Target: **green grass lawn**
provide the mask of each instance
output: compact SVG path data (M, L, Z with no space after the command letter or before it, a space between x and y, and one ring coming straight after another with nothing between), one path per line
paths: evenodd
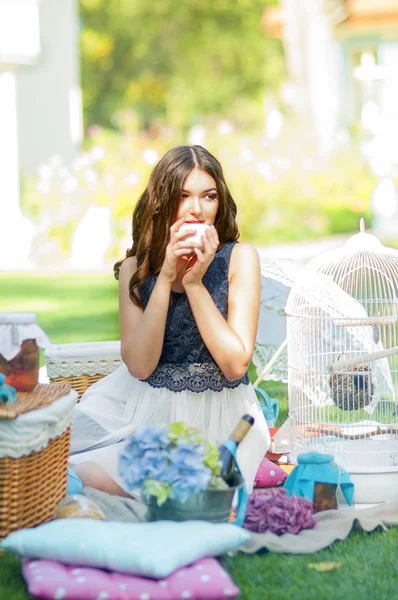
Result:
M58 275L54 274L42 275L19 273L4 274L0 272L0 311L31 311L37 313L37 321L46 332L52 343L59 343L110 340L119 339L118 308L118 285L112 274L81 275L69 274Z
M268 553L252 555L239 553L232 557L226 556L221 560L243 592L238 598L244 600L349 600L356 598L363 600L393 600L398 597L398 571L396 567L398 547L398 527L368 534L355 530L347 540L335 543L328 549L313 555L281 555ZM117 284L111 275L85 275L65 274L59 275L9 274L1 273L0 278L0 311L31 311L37 313L39 323L47 333L53 343L110 340L119 338L117 310ZM0 600L25 600L30 598L20 572L20 559L7 553L0 552ZM286 385L267 381L261 384L271 396L279 400L281 408L278 425L287 417ZM341 567L332 572L319 573L308 567L309 562L337 561L341 563Z

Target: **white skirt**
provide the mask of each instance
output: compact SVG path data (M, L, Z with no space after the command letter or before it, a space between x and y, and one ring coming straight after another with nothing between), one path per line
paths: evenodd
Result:
M219 393L209 390L199 393L189 391L173 392L165 388L155 388L129 374L126 367L123 363L117 370L90 386L74 409L72 428L70 464L86 461L93 461L99 464L113 480L128 492L124 483L118 475L118 455L127 438L141 425L152 421L159 421L167 424L178 421L182 421L201 430L207 439L218 446L227 439L243 414L251 414L256 421L238 447L237 456L239 467L245 480L248 491L252 491L254 478L261 462L270 445L270 437L268 428L252 385L241 384L235 388L223 388Z

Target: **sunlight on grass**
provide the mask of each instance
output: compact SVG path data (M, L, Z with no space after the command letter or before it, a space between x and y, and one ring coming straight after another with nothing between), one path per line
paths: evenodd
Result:
M34 302L35 310L34 312L54 311L59 309L63 304L57 301L44 300ZM19 299L12 303L12 309L9 309L13 312L32 312L32 301L27 299Z
M118 306L118 286L111 274L64 274L56 275L52 274L20 273L0 273L0 311L25 311L37 313L37 322L45 331L53 343L66 343L90 341L114 340L119 339Z

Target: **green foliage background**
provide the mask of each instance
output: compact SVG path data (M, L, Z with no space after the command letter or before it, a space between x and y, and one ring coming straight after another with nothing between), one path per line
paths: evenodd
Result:
M229 187L238 207L238 220L242 241L263 245L309 240L336 234L357 233L361 215L365 217L367 227L371 226L370 198L376 179L370 172L363 158L351 145L341 147L324 159L316 158L316 147L300 128L291 122L282 138L265 145L263 136L234 130L221 134L218 120L209 119L205 122L206 146L221 161ZM187 142L184 137L173 130L161 128L156 136L148 136L147 132L139 129L136 113L125 111L118 114L117 120L119 131L96 127L94 132L88 137L80 160L86 165L69 170L63 165L49 165L52 175L47 181L48 191L42 193L35 178L25 180L22 207L25 215L38 226L38 233L34 241L32 258L41 265L61 265L68 259L75 227L91 205L104 206L111 208L112 239L106 259L112 262L123 256L127 248L131 246L131 218L134 206L147 183L152 167L146 159L148 151L159 159L170 147ZM78 182L74 191L65 191L65 183L71 178ZM103 153L102 159L93 160L92 153L100 148ZM95 174L96 185L86 181L88 171Z
M354 132L330 153L322 155L308 124L297 122L280 98L285 75L283 49L279 39L269 37L262 26L264 10L278 0L158 0L152 3L141 0L79 0L81 24L80 42L84 116L86 135L82 152L72 166L48 162L51 174L44 178L24 177L21 202L23 211L37 226L32 258L36 265L47 266L65 264L70 253L73 233L91 205L111 208L112 239L107 258L111 262L123 256L131 241L131 216L135 203L145 187L154 164L170 147L191 142L192 127L203 128L204 144L222 163L230 189L238 207L238 219L242 240L261 245L304 240L357 231L360 216L365 216L367 228L371 227L370 197L376 181L359 150L359 140ZM271 110L279 105L285 122L280 137L269 139L265 126ZM102 153L100 158L93 157L99 148ZM148 151L156 158L148 161Z
M277 89L283 75L283 54L280 40L268 37L261 28L262 15L267 5L276 4L276 0L160 0L153 2L143 0L79 0L82 25L80 40L84 109L86 127L96 123L106 127L115 125L111 117L117 112L127 108L134 109L139 116L141 126L147 126L158 119L174 127L185 128L201 120L204 116L223 113L224 117L238 117L243 122L254 122L262 110L264 91Z

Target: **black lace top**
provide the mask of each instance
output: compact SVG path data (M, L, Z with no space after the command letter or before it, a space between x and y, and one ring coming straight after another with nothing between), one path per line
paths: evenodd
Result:
M172 291L170 307L168 312L163 347L159 362L155 370L146 380L152 387L165 388L175 392L186 390L200 392L210 389L214 391L220 391L224 388L234 388L241 384L249 384L248 374L239 379L231 381L226 378L213 359L201 337L192 313L186 294ZM233 247L238 242L228 242L218 251L203 278L203 282L224 318L228 317L228 274L230 258ZM145 309L157 279L151 275L140 287L140 293Z

